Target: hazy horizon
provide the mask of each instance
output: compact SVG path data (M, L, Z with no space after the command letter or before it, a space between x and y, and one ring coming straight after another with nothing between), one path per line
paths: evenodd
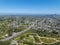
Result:
M60 0L0 0L0 14L60 14Z

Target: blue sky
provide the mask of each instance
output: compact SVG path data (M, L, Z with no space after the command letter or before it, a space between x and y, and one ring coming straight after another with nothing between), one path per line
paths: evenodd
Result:
M24 14L22 13L35 14L60 14L60 0L0 0L0 13L21 13Z

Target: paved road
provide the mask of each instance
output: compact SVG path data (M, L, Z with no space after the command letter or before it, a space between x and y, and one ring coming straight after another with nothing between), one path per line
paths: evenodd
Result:
M30 28L35 27L33 26L37 23L37 19L33 24L23 31L16 33L11 36L4 39L1 39L0 42L2 42L7 41L16 37L19 35L21 35L28 31L29 31ZM43 23L45 19L44 19L42 20L41 20L39 24Z
M33 23L33 24L23 31L16 33L11 36L4 39L1 39L0 42L2 42L7 41L16 37L19 35L21 35L26 32L35 25L36 22Z

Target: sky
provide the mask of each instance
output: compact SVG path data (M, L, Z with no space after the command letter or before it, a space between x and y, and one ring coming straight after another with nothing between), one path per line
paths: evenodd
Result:
M12 13L17 14L15 13L28 14L60 14L60 0L0 0L0 13Z

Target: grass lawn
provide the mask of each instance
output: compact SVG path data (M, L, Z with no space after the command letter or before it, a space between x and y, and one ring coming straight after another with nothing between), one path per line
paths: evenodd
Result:
M49 44L52 43L56 42L56 40L52 39L47 38L49 39L45 38L40 38L42 42Z
M55 38L60 41L60 38L58 37L59 38Z
M29 37L24 37L23 40L29 42L33 42L33 44L35 40L33 38Z

